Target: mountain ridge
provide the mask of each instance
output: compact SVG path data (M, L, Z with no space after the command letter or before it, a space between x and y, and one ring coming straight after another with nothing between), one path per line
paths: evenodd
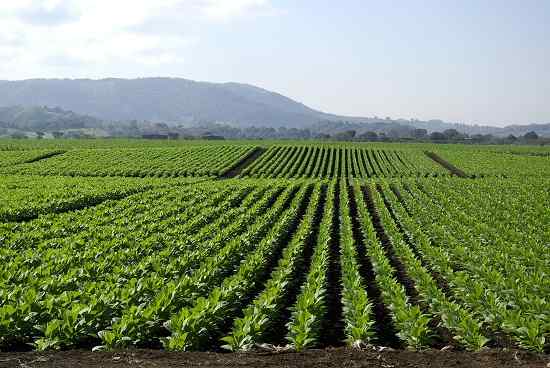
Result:
M257 125L303 126L314 122L327 115L309 108L282 95L254 86L235 83L223 83L201 82L180 78L143 78L135 79L107 78L98 80L88 79L31 79L20 81L3 81L0 85L0 106L59 106L65 109L107 120L156 120L170 122L222 121L246 126Z
M43 78L29 79L17 81L0 80L0 106L54 106L83 115L107 121L119 121L142 120L164 122L170 124L212 122L221 122L240 127L260 126L265 127L308 128L323 121L348 122L367 125L381 123L394 123L398 127L403 125L415 128L423 128L429 131L455 129L470 134L495 134L500 136L510 134L523 134L527 131L533 130L542 135L550 135L549 124L514 125L502 128L489 126L469 125L448 123L440 120L421 121L417 120L391 120L368 117L344 116L318 111L279 93L249 84L233 82L215 83L168 77L130 79L120 78L89 79L85 78L76 79L62 78L51 79Z

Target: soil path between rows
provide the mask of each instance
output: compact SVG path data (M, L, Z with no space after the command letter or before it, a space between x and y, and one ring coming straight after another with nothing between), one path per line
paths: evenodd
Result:
M312 350L301 353L226 353L186 352L180 353L155 350L129 350L117 352L94 352L77 350L45 353L36 352L18 353L0 353L0 368L8 367L43 368L70 368L159 367L309 367L383 367L387 368L398 367L464 368L469 367L483 368L534 367L539 368L549 367L550 355L536 355L523 352L492 350L475 353L456 351L443 351L433 350L421 352L413 352L401 350L387 350L379 351L372 349L360 351L343 348L336 349Z
M257 147L244 158L233 168L228 171L221 176L222 179L233 178L239 176L243 170L251 164L256 160L257 160L259 156L263 154L266 150L265 148Z
M446 169L451 172L452 175L455 175L462 178L468 178L469 176L462 170L458 168L435 153L428 151L423 152L431 159Z

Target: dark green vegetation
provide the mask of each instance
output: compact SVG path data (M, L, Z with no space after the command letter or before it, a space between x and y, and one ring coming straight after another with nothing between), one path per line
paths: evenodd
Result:
M27 150L23 151L19 150L15 150L13 151L0 151L0 168L3 167L13 166L19 164L27 163L31 163L60 154L64 153L66 151L58 150Z
M209 176L216 176L221 175L239 163L240 159L253 148L244 145L232 146L196 146L189 148L99 149L71 150L46 160L13 166L4 172L11 173L33 175L98 176L149 177ZM0 152L0 157L13 154L13 152Z
M15 350L29 345L38 350L88 348L103 350L133 347L162 347L169 350L241 351L254 349L261 344L287 345L298 351L316 347L380 345L418 350L430 347L479 350L485 347L513 347L541 352L547 350L550 337L550 191L550 157L545 149L375 144L309 144L274 142L197 143L193 145L146 143L141 148L136 141L97 141L99 148L92 148L90 141L58 141L0 142L0 257L0 350ZM461 178L424 154L432 152L465 174Z
M380 177L427 176L434 176L446 174L446 170L431 160L418 150L410 150L402 151L391 149L376 149L358 148L351 145L328 145L290 146L271 146L264 155L242 172L243 177L297 178L343 178L352 177L357 178Z

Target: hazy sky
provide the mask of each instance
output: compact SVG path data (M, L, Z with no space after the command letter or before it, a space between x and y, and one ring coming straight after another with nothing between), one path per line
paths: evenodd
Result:
M0 5L0 79L51 78L83 78L168 76L218 82L233 81L253 84L276 91L323 111L347 115L429 119L438 118L448 121L497 125L550 122L550 1L506 0L406 1L326 0L1 0Z

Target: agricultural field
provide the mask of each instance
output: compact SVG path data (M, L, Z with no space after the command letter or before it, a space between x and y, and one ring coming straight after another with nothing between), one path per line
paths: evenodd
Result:
M99 178L47 177L39 176L5 175L0 177L0 192L4 193L0 200L0 222L15 222L33 219L41 215L53 213L60 213L92 206L108 200L120 199L138 192L149 190L155 186L164 186L176 183L200 182L201 178L186 178L168 182L154 179L144 180L125 178Z
M513 148L508 150L474 150L462 151L450 149L443 149L440 156L444 159L453 163L465 171L468 176L481 177L522 177L526 176L542 178L550 178L550 150L522 149Z
M449 173L445 169L431 160L420 151L402 151L391 149L370 149L341 145L297 145L295 146L271 146L262 156L240 174L244 177L269 178L317 178L321 179L355 177L362 178L377 177L430 176L444 175Z
M19 164L26 163L30 163L54 156L55 155L63 153L65 151L55 150L18 150L14 151L10 150L0 150L0 168L5 167L13 166Z
M255 147L243 146L196 146L189 148L177 148L111 149L99 149L71 150L46 160L39 160L14 166L4 172L8 173L34 175L94 176L149 177L211 176L221 175L232 168L240 158L249 154Z
M0 142L0 152L30 154L1 168L0 180L0 351L47 351L83 349L96 353L146 348L167 351L215 352L231 361L234 352L296 351L314 355L329 348L357 352L383 346L405 357L407 351L423 352L444 350L462 354L510 351L546 360L550 346L550 170L545 149L509 148L382 144L263 142L181 145L177 147L113 147L116 141L101 141L98 148L83 148L80 142L48 157L35 156L39 148ZM516 166L500 157L511 154L524 162ZM431 158L432 152L448 166ZM56 153L55 140L49 149Z

